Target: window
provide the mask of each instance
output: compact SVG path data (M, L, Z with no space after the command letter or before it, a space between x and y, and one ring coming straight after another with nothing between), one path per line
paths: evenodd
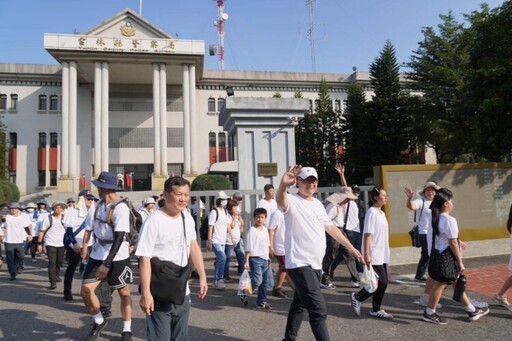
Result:
M7 108L7 95L3 94L1 94L0 97L0 110L6 110Z
M54 132L53 132L51 133L50 134L50 148L57 148L58 144L58 134Z
M50 111L57 111L59 109L58 100L58 96L56 95L51 95L50 98Z
M11 105L10 110L14 110L13 111L17 110L18 99L18 95L16 94L11 94Z
M218 111L220 112L223 108L224 107L225 99L221 97L219 97L218 100Z
M12 132L10 133L9 134L9 138L10 148L17 148L17 133L13 132Z
M211 98L208 98L208 112L214 112L216 111L215 104L215 99L213 97L209 97Z
M335 100L335 111L339 113L340 111L341 113L341 101L339 100Z
M39 170L38 173L38 186L42 187L45 186L46 182L46 172L43 170Z
M219 151L219 162L222 162L227 161L226 155L227 157L226 146L226 133L224 132L219 132L218 136L219 144L218 153Z
M216 143L216 135L214 132L210 132L209 135L209 164L211 165L216 162L217 162L217 158L216 156L217 152Z
M39 148L46 148L46 133L39 133Z
M50 171L50 186L57 186L57 171L53 170L55 171Z
M47 109L47 96L45 95L40 95L39 98L38 106L38 110L42 111L46 111Z

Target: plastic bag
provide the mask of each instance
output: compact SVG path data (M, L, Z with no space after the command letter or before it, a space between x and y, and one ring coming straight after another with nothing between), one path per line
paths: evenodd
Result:
M251 279L248 271L244 269L244 271L240 277L238 288L238 295L241 296L246 296L252 294L252 290Z
M364 289L369 293L374 293L376 290L378 286L378 279L379 277L375 272L372 266L371 265L368 265L364 266L363 272L361 280L361 284L362 284Z

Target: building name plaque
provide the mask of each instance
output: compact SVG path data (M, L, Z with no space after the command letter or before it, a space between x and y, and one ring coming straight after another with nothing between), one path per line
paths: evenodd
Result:
M278 174L278 170L277 163L258 163L257 166L258 172L258 176L277 176Z

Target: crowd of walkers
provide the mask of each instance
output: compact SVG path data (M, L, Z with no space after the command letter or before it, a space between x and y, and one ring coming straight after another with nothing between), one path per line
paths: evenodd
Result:
M44 201L22 205L14 201L8 206L10 214L2 218L0 241L4 242L8 273L13 281L23 272L25 253L36 264L38 255L45 252L48 259L49 290L56 290L65 258L67 262L63 286L63 300L73 301L72 284L77 268L82 278L80 295L92 320L92 328L85 340L95 340L108 325L113 292L117 290L121 303L122 325L121 336L123 340L131 340L132 295L129 284L133 282L132 260L136 258L140 268L139 308L147 315L147 337L151 340L187 340L191 297L185 269L192 268L199 279L199 299L206 298L208 286L202 254L196 235L196 221L200 221L205 209L201 200L190 201L190 183L182 177L171 177L165 183L162 195L145 198L136 214L130 202L119 197L117 177L114 173L103 172L92 183L98 188L99 199L85 189L65 202L56 201L49 208ZM388 268L390 263L389 226L383 207L389 202L386 189L375 187L368 194L368 207L360 198L360 188L347 185L342 164L336 166L342 187L323 201L317 199L318 174L313 167L296 166L285 171L277 189L270 183L264 187L264 196L258 203L252 215L252 224L247 225L242 216L244 196L237 192L230 198L222 191L218 193L214 206L205 217L207 226L207 249L215 254L213 289L226 290L225 284L234 280L235 275L230 273L230 264L234 255L238 275L249 272L257 310L273 310L267 295L283 298L292 296L283 340L296 340L306 310L309 315L309 324L316 340L329 340L326 303L322 291L336 289L333 280L337 265L346 264L350 277L350 286L357 290L348 299L356 316L361 316L363 302L372 297L372 303L368 313L372 317L391 320L393 316L382 308L389 279ZM437 275L440 270L430 257L449 252L458 276L464 276L465 270L462 253L466 246L459 238L457 219L451 215L454 206L452 192L428 180L417 197L413 188L405 188L406 207L414 212L418 227L421 252L414 280L425 283L425 290L418 303L425 308L422 320L436 324L448 323L438 313L440 299L447 284L455 285L457 278L448 280ZM488 303L471 300L463 291L460 300L471 322L489 313ZM162 266L174 267L178 274L169 284L178 294L158 291ZM512 305L507 301L506 294L512 284L511 275L493 300L512 311ZM366 277L370 270L376 282L370 287ZM512 205L506 229L512 230ZM142 227L134 231L136 219L141 219ZM292 185L299 189L292 195L288 190ZM275 274L272 269L273 258L278 266ZM282 289L286 281L292 293ZM178 283L186 275L183 287ZM139 234L133 243L134 232ZM512 256L509 267L512 272Z

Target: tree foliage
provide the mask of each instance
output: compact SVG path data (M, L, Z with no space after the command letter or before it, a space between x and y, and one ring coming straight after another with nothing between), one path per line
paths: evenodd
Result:
M195 191L208 190L228 190L232 188L231 183L224 175L214 174L201 174L194 179L191 185L191 190Z
M297 153L296 158L299 165L316 167L319 177L319 182L320 186L325 186L334 184L339 182L339 177L334 168L339 159L339 150L342 140L341 138L342 134L340 128L340 117L333 109L328 87L327 82L322 79L320 86L317 102L314 112L310 112L305 115L296 128L296 147Z

